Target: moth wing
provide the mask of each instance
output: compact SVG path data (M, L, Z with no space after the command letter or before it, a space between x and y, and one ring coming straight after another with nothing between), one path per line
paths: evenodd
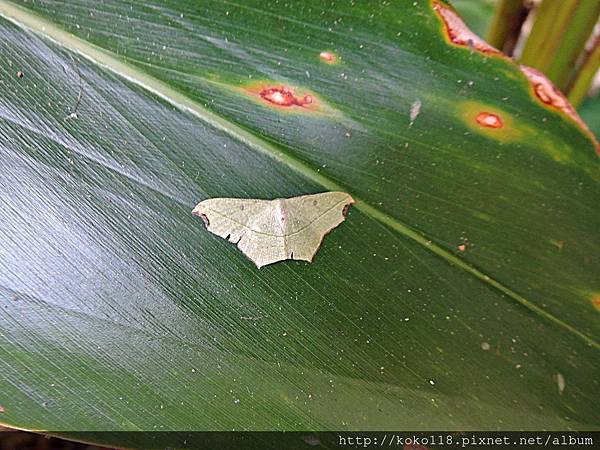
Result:
M293 254L293 259L311 261L318 250L326 234L345 220L347 208L355 202L349 194L342 192L328 192L286 199L288 215L288 231L286 235L286 246Z

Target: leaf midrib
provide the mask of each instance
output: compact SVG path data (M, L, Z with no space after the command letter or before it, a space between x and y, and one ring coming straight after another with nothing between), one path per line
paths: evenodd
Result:
M19 26L41 35L68 50L75 52L94 63L141 87L183 111L190 113L210 125L228 134L254 150L283 164L330 191L345 191L346 189L299 160L288 154L266 140L258 137L232 122L208 110L198 103L165 83L122 61L113 53L77 37L60 28L53 23L19 6L4 0L0 0L0 16ZM524 307L584 340L590 346L600 350L600 343L579 330L546 311L508 287L436 244L432 241L395 218L372 206L353 194L356 203L355 207L365 214L418 243L433 253L501 292Z

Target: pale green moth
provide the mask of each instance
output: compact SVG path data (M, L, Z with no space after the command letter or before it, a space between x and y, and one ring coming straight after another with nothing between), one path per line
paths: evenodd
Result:
M207 230L236 244L241 251L259 268L269 264L288 259L301 260L311 262L326 234L345 220L348 208L355 202L349 194L342 192L327 192L318 194L271 200L232 198L213 198L202 201L194 209L192 213L204 220Z

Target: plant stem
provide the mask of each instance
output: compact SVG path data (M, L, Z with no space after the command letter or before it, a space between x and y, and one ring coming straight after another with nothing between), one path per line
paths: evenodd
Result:
M531 33L528 38L520 62L543 71L562 91L566 88L576 61L583 49L587 40L591 33L600 13L600 0L544 0L540 6Z
M586 95L589 89L593 79L600 67L600 36L596 36L591 50L587 52L584 60L578 72L571 82L567 92L569 101L573 104L574 107L578 107Z
M520 33L521 27L527 16L529 10L525 6L523 0L498 0L495 5L493 19L487 39L490 44L510 56L512 54Z

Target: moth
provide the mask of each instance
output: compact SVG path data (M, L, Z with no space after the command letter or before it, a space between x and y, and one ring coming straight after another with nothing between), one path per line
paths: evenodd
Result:
M317 194L270 200L234 198L213 198L202 201L193 209L192 214L202 218L208 231L228 240L236 245L258 268L287 259L311 261L318 250L326 234L345 220L349 207L355 202L349 194L342 192L326 192Z

